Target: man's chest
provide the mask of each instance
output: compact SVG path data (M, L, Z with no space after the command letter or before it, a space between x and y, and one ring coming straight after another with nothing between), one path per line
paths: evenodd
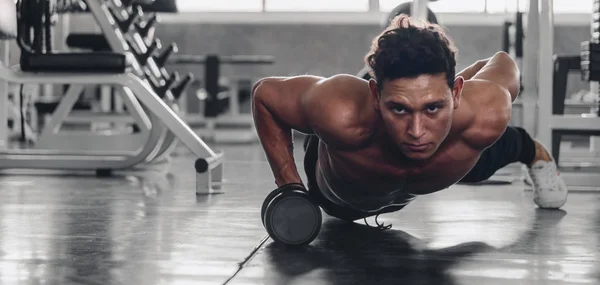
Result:
M339 185L345 185L353 189L365 189L353 191L368 191L382 194L402 188L405 192L413 194L427 194L444 189L456 183L470 171L476 163L480 154L462 146L457 145L450 147L446 147L426 162L418 166L411 166L404 162L396 160L388 155L379 151L367 150L362 152L344 153L329 151L325 148L320 149L320 164L329 170L329 179L335 181Z

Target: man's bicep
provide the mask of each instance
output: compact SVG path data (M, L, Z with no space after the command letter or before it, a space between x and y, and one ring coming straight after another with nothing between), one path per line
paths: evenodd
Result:
M472 79L475 80L485 80L493 82L506 89L510 93L512 101L514 101L518 95L520 87L520 73L517 65L510 55L504 52L498 52L487 63Z

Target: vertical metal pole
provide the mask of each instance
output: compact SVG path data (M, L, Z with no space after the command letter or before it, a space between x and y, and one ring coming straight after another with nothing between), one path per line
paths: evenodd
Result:
M411 18L422 21L426 21L428 18L428 9L427 11L428 0L413 0L412 4L411 5Z
M522 68L522 79L523 91L520 97L522 104L522 126L529 134L536 134L536 118L537 114L536 103L538 95L538 53L540 45L539 30L539 11L538 0L530 0L529 12L527 18L527 30L524 45L524 54Z
M594 13L598 12L600 9L597 8L595 4L592 4L592 15L590 18L590 30L591 38L590 36L591 41L596 43L600 42L600 39L598 39L598 35L594 34L594 24L600 22L599 20L594 20ZM589 148L592 153L597 152L595 151L600 151L600 136L590 136L590 144ZM590 81L590 90L591 94L594 94L597 100L600 100L600 83L595 81ZM599 114L598 110L595 109L600 105L597 101L594 108L592 108L591 113Z
M379 13L380 11L380 9L379 0L369 0L369 12Z
M552 139L551 141L552 125L548 122L551 122L552 112L552 105L553 67L553 50L554 38L553 31L554 27L553 10L553 0L541 0L541 6L539 22L540 26L539 35L540 44L539 55L539 67L538 71L539 75L538 103L538 122L537 137L548 149L552 149Z
M8 105L8 81L0 79L0 151L7 149L8 129L7 123L8 119L8 115L7 114L9 106ZM0 64L4 65L9 66L10 55L9 50L10 45L8 40L0 41L2 44L0 49L2 53L1 61Z

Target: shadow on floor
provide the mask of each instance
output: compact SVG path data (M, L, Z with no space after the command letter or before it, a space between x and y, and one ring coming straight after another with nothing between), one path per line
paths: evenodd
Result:
M522 237L507 247L495 248L483 242L471 242L440 249L429 249L425 242L403 231L390 229L383 231L363 225L350 223L334 219L328 220L324 223L319 239L310 246L298 249L293 249L271 244L265 248L265 254L269 284L289 284L301 277L305 284L457 284L449 272L450 268L474 255L489 252L503 252L526 248L533 244L546 243L538 239L544 239L567 213L563 211L547 211L537 209L530 230L523 233Z
M320 268L324 275L317 278L328 281L320 284L456 284L446 272L447 268L464 258L480 252L493 250L492 246L477 242L462 244L447 248L436 250L425 249L425 243L405 232L397 230L381 230L358 224L353 224L336 220L328 220L324 225L318 241L311 246L300 249L289 249L272 244L266 248L266 257L273 268L276 281L272 284L284 284L301 275Z

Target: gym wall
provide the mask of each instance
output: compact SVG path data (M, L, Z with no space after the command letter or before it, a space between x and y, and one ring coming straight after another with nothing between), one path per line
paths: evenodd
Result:
M368 49L371 40L380 30L379 25L318 25L216 24L169 24L163 23L158 25L156 32L164 44L177 43L181 54L197 54L216 53L224 55L244 54L271 55L275 56L277 62L273 65L257 66L240 66L223 70L223 75L259 77L277 75L287 75L310 74L326 76L341 73L354 74L363 67L362 59ZM500 26L469 26L458 25L446 27L459 48L458 71L478 59L490 56L501 48L502 31ZM573 26L555 26L555 38L554 49L556 54L579 54L580 42L590 39L590 25ZM71 31L95 31L94 21L84 17L72 17L69 24ZM582 89L587 89L588 84L582 83L577 73L570 76L567 94L571 94ZM174 70L185 72L192 71L200 78L202 74L202 66L187 65L174 67ZM18 50L15 44L11 51L11 64L18 64Z
M237 54L259 54L275 56L276 62L273 66L240 67L227 71L237 75L250 74L257 77L277 75L287 75L310 74L327 76L339 73L355 73L363 67L363 57L368 50L371 39L379 33L380 27L376 25L354 25L350 26L338 25L240 25L206 24L200 25L162 24L157 29L157 35L167 43L174 41L178 43L181 53L189 54L218 53L226 55ZM479 59L491 56L502 47L502 32L500 26L448 26L449 33L459 48L458 71ZM580 43L590 38L590 26L556 26L554 50L556 54L578 54L580 50ZM568 86L567 95L576 92L583 88L588 88L589 84L581 83L578 74L572 74ZM195 72L201 72L201 67L191 68Z

